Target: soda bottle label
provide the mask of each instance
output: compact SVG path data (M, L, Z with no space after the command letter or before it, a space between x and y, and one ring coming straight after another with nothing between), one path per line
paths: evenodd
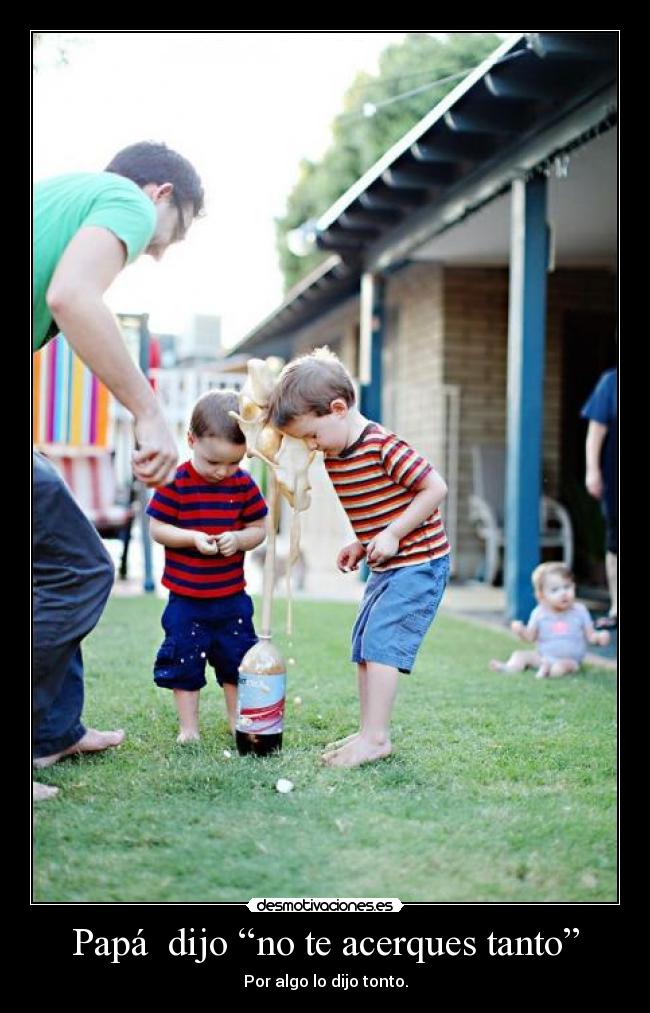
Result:
M286 686L286 673L275 673L271 675L244 672L240 670L238 689L238 713L236 729L241 732L256 734L274 734L283 732L283 722Z

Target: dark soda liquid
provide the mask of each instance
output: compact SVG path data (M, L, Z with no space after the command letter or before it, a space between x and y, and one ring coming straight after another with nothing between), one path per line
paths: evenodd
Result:
M282 747L283 732L275 733L261 734L236 730L236 742L238 753L241 755L251 754L261 756L280 751Z

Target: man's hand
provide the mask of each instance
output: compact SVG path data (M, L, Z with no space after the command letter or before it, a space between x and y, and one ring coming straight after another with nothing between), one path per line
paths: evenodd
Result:
M135 418L135 434L138 447L132 454L132 464L135 477L149 487L154 488L165 484L173 479L178 459L178 454L175 439L161 413L159 412L150 416Z
M203 554L208 555L215 555L219 553L219 547L217 543L217 536L207 534L201 531L192 532L194 541L194 545L197 550Z
M397 553L399 546L399 539L387 529L381 532L368 544L367 551L367 560L369 564L375 563L380 565L392 557Z
M597 499L601 499L604 491L602 475L599 469L587 470L585 483L587 489L591 496Z
M216 537L218 549L224 557L228 557L240 551L239 540L236 532L225 532Z
M588 491L594 498L599 499L603 498L604 486L601 465L602 450L608 433L608 426L593 419L589 423L585 447L586 451L585 485Z
M337 566L341 572L347 572L356 570L360 561L365 556L365 550L363 546L358 540L346 546L339 552L337 558Z

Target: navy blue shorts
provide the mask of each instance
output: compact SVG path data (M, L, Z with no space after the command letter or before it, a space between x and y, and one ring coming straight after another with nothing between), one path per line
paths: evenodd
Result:
M448 580L450 560L447 555L421 564L406 566L382 572L372 572L367 582L359 613L352 632L352 663L376 662L393 667L404 673L409 673L413 666L418 649L435 616Z
M168 603L162 615L161 623L166 635L157 655L154 667L154 680L157 685L165 688L195 691L206 685L205 670L206 662L214 668L219 685L226 683L237 684L239 666L244 655L257 641L252 621L254 603L245 591L232 596L213 599L190 598L170 592Z

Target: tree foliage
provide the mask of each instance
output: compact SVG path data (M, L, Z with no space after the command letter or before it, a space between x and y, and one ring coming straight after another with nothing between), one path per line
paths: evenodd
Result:
M501 40L493 33L452 32L443 38L420 32L408 34L403 43L389 47L380 55L378 75L359 72L344 96L343 109L332 125L332 142L320 161L303 160L300 164L298 180L288 198L286 215L276 220L277 246L286 292L324 259L323 251L315 251L305 257L296 257L287 247L286 234L308 220L318 218L330 206L401 137L452 89L456 86L461 78L426 88L432 82L462 72L468 73L498 46ZM416 94L401 98L382 107L381 103L416 90ZM369 106L378 107L373 115L363 114L370 112Z

